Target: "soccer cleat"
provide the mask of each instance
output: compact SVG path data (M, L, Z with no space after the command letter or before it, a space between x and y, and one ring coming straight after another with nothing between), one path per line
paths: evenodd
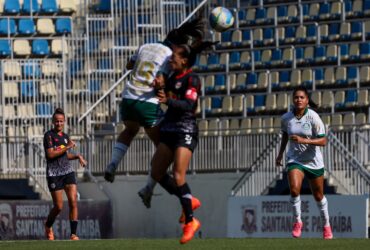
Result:
M292 236L295 238L297 238L301 237L301 232L303 225L303 223L301 222L297 222L293 224Z
M187 243L189 241L193 238L196 231L199 230L199 229L201 225L199 221L195 218L194 217L192 221L188 223L183 225L183 235L181 239L180 238L180 243L183 244Z
M193 196L191 200L192 204L192 209L193 211L200 207L201 205L201 204L200 200L196 198ZM179 219L179 223L184 223L185 221L185 214L183 210L182 213Z
M328 226L324 226L323 231L323 238L326 239L332 239L333 237L331 226L330 225Z
M151 200L153 193L148 186L145 186L145 187L141 189L138 193L138 194L142 200L142 201L147 208L150 208L151 206Z
M70 239L71 240L79 240L79 237L75 234L71 234Z
M50 228L45 225L45 235L48 240L53 240L55 239L53 231L51 227Z
M106 167L104 175L104 179L109 182L113 183L114 181L116 168L114 164L112 163L111 163Z

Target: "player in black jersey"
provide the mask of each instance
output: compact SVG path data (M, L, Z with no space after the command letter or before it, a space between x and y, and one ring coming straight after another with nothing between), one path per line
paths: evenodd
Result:
M170 65L173 72L172 76L168 79L165 90L158 91L159 102L168 106L168 108L160 129L160 142L154 155L152 161L152 177L167 191L171 194L175 194L179 199L183 209L183 214L180 218L180 222L183 223L183 235L179 242L182 244L186 243L192 239L195 233L200 227L200 222L195 218L193 218L193 210L201 205L199 200L193 197L186 181L186 174L193 152L198 144L198 130L195 114L200 93L201 85L199 78L193 72L191 68L195 61L197 53L206 46L212 45L212 43L204 42L199 42L197 49L185 44L173 46L173 53L170 60ZM173 162L173 177L167 174L167 169Z
M85 166L87 163L82 155L69 153L68 150L74 147L75 143L70 139L68 135L63 132L65 120L65 115L62 109L59 108L55 110L53 117L53 122L54 128L46 132L44 136L44 148L47 161L47 171L46 175L49 189L53 200L53 207L49 213L45 226L45 234L48 240L54 240L54 234L52 228L52 226L56 218L61 211L63 206L63 190L64 190L68 199L70 224L71 228L70 240L79 240L78 236L76 235L78 219L77 196L77 189L75 173L70 161L78 159L81 166Z

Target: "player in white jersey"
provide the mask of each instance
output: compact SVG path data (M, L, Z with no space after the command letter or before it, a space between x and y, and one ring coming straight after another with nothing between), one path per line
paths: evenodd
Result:
M159 129L158 125L162 115L162 111L156 94L157 90L164 87L164 80L169 72L167 62L172 54L171 44L186 44L191 37L196 38L204 33L199 32L199 27L203 27L204 22L199 19L195 19L186 23L176 29L171 30L163 43L155 43L145 44L140 47L137 52L130 60L126 66L127 69L132 69L131 78L126 84L125 88L122 94L122 101L120 105L120 114L125 126L125 128L118 137L112 153L112 159L106 168L104 176L106 181L113 182L116 170L120 162L126 153L132 141L138 132L141 126L143 126L147 135L153 142L157 146L159 142ZM150 187L154 188L155 182L149 175L148 182ZM147 199L150 207L150 202L151 194Z
M324 223L323 230L323 239L333 239L332 231L329 220L328 207L328 202L323 192L324 186L324 168L323 157L320 148L326 145L327 141L325 134L325 126L317 113L308 107L313 107L317 106L310 99L306 88L299 86L293 92L293 102L294 106L293 110L284 114L281 121L282 139L279 153L276 159L276 165L281 166L283 154L287 145L288 141L290 142L286 158L291 199L292 209L295 220L293 225L292 236L296 238L300 237L303 225L301 218L301 207L300 192L304 176L308 177L310 186L315 200L316 200L322 218Z

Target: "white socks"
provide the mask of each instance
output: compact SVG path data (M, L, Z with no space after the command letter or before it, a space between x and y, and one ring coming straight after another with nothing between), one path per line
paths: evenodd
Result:
M317 201L317 205L320 211L321 219L322 217L324 224L322 225L326 226L330 226L329 216L328 209L328 203L326 197L324 196L322 200L318 202Z
M112 154L112 158L111 163L113 163L115 167L116 168L117 168L120 162L126 153L129 147L126 145L122 143L117 142L115 146L114 147Z
M292 197L290 198L290 202L292 206L293 214L296 221L297 222L302 222L301 217L301 201L300 196L296 196L298 197Z

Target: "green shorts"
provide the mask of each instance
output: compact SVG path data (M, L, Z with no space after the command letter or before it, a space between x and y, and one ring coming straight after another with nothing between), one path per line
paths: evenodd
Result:
M287 167L288 172L294 169L298 169L303 172L308 179L314 179L316 178L324 175L324 168L318 169L312 169L308 168L296 163L289 163L288 162Z
M160 119L162 118L163 112L159 106L161 105L148 102L131 99L122 99L120 106L120 116L123 121L135 121L139 123L142 127L148 128L152 127L158 124Z

